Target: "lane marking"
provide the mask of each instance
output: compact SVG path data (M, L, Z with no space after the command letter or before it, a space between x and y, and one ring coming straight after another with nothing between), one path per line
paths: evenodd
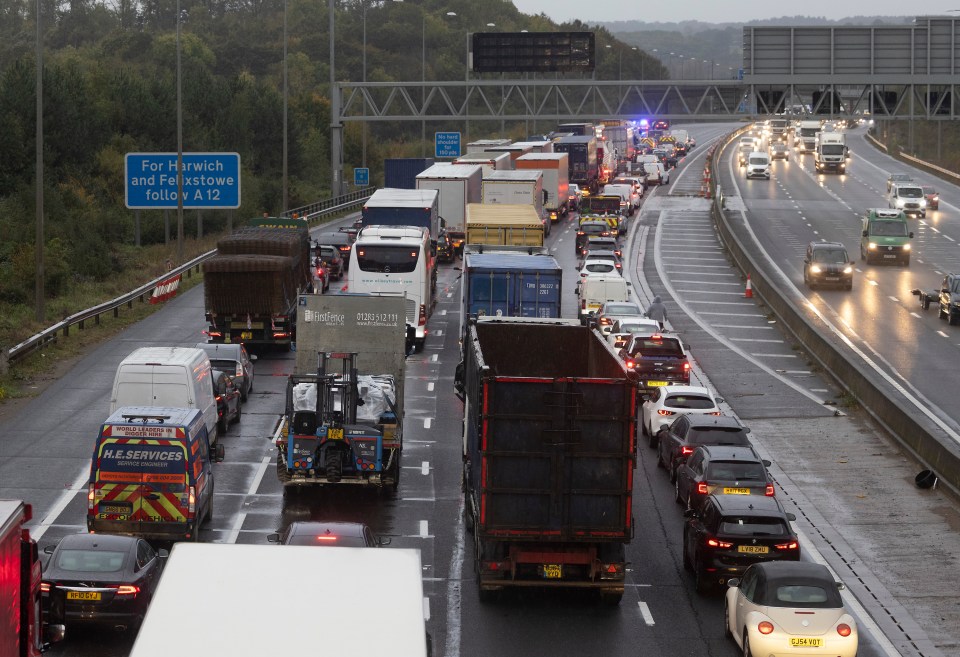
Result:
M650 611L649 607L647 603L643 601L639 601L638 604L640 611L646 625L651 626L655 625L655 622Z
M782 344L785 342L780 339L769 339L747 338L729 338L735 342L748 342L771 343ZM771 328L770 326L765 328Z
M449 566L447 589L447 604L446 623L447 627L445 649L443 653L445 657L460 657L462 598L461 581L464 557L464 522L456 522L455 538ZM460 494L457 518L462 518L464 514L464 496Z
M255 495L265 473L272 459L268 456L263 458L259 466L252 483L247 492L248 495Z
M425 418L424 421L424 429L430 429L432 422L432 418Z
M797 356L793 354L784 354L762 353L750 353L751 356L759 357L778 358L796 358Z
M428 520L419 520L419 537L424 538L429 538L428 525Z
M943 337L945 338L949 338L949 335L942 330L938 330L937 333Z
M90 472L89 467L83 469L69 488L61 493L52 507L38 527L30 530L32 536L37 542L41 538L50 526L54 524L58 517L65 509L77 494L77 493L86 488L89 482L89 474Z
M233 526L226 538L224 542L231 544L235 544L241 532L242 526L247 516L247 512L243 511L238 514Z
M433 391L435 386L434 382L429 382L427 386L427 390L429 391Z
M429 462L424 460L421 464L421 474L427 476L425 475L429 475L430 469Z
M423 612L425 621L430 621L430 602L428 597L424 596L423 599Z
M438 360L438 354L434 354L430 356L429 360L432 362L437 362Z
M744 329L773 330L773 326L760 326L738 325L714 324L712 325L716 328L721 328Z

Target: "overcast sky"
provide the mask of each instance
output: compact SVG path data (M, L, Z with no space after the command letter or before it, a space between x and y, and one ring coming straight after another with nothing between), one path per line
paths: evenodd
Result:
M625 20L638 20L646 22L675 22L694 20L713 23L732 22L742 23L754 20L800 15L838 19L855 16L876 16L959 15L946 12L950 9L960 9L960 0L925 0L919 4L899 0L808 0L798 3L771 2L766 0L684 0L663 3L632 0L605 0L593 3L580 0L513 0L516 7L526 14L544 14L559 22L576 19L589 23Z

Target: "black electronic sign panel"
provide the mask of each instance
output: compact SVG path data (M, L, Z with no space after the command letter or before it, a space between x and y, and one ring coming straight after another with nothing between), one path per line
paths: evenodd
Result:
M472 34L472 71L479 72L559 72L593 71L595 64L595 38L593 32L480 32Z

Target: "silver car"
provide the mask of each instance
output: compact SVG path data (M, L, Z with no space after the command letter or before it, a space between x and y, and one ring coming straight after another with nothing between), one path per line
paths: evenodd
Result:
M213 370L221 371L232 377L241 394L242 401L246 401L253 387L254 371L253 361L257 359L257 355L249 355L243 344L197 343L195 347L201 349L208 355Z

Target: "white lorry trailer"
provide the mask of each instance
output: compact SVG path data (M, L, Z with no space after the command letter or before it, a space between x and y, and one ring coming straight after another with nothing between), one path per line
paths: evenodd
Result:
M406 657L425 657L429 654L419 550L397 549L192 543L175 544L130 654L134 657L168 657L172 655L229 655L233 657L262 657L279 654L321 654L342 657L368 657L372 655L402 655ZM303 585L303 577L309 578L311 584Z
M481 203L481 185L484 167L478 165L442 163L433 166L416 176L416 189L436 189L439 194L439 214L458 254L462 252L465 236L465 221L466 203Z

